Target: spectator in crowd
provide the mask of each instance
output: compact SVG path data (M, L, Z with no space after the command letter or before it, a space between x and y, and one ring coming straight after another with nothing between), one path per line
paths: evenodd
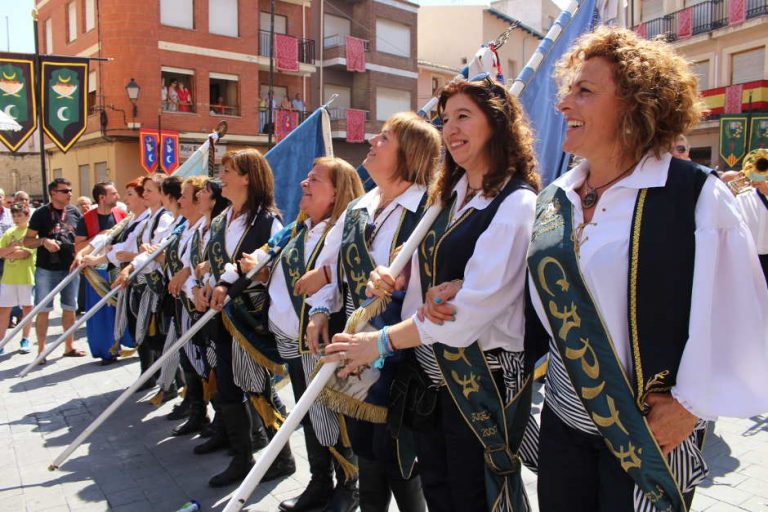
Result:
M4 207L10 209L10 208L14 202L14 194L10 194L6 196L5 196L2 202Z
M35 209L30 204L30 198L28 193L24 191L17 191L14 195L14 201L13 199L14 204L21 204L26 207L30 209L30 217L34 213Z
M25 236L30 215L30 207L19 202L11 207L14 226L7 231L0 238L0 257L5 262L0 289L0 339L5 338L6 330L9 324L11 312L14 307L20 306L22 310L19 320L31 312L33 301L33 294L35 259L36 250L25 248L22 244ZM22 338L19 351L24 354L29 353L30 349L29 337L31 329L31 323L27 323L22 332ZM0 355L4 350L0 349Z
M671 153L674 157L682 160L686 160L690 161L691 159L689 155L690 146L686 136L681 134L677 136L677 137L673 146L672 145Z
M161 109L164 111L168 109L168 90L164 80L162 80L161 83Z
M305 105L301 97L301 93L296 93L292 102L293 109L299 112L304 112L305 110Z
M178 86L178 110L181 112L193 112L194 110L192 107L192 98L191 91L187 88L183 82L180 82Z
M225 114L226 112L226 105L225 105L223 97L219 96L216 103L211 106L212 108L213 113L218 114ZM260 107L261 109L261 104L263 100L260 100Z
M5 191L0 188L0 236L6 232L9 229L14 226L12 218L10 209L5 206ZM2 270L2 266L0 266L0 271Z
M284 95L282 100L280 104L280 109L285 110L292 110L293 107L288 95Z
M167 110L171 112L175 112L179 110L179 95L178 88L179 82L175 79L170 82L167 92Z
M37 209L30 219L28 230L24 238L24 246L32 249L37 248L35 279L35 304L40 302L69 274L68 270L75 256L75 229L81 217L80 211L70 203L72 192L71 182L64 178L56 178L47 186L51 199L49 203ZM65 330L73 326L77 305L77 292L79 285L79 277L75 277L59 292L62 312L62 324ZM53 309L53 303L49 303L37 315L35 325L38 344L38 353L44 352L50 313ZM75 347L73 335L66 338L64 357L82 357L86 353Z
M79 210L81 214L84 214L92 208L92 203L91 198L85 196L80 196L76 201L76 205Z

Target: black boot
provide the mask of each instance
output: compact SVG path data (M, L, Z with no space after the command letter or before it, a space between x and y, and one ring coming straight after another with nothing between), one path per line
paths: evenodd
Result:
M176 427L171 433L175 436L180 436L192 434L200 431L203 427L209 423L209 419L207 415L207 405L203 400L203 389L201 379L196 375L187 374L185 379L186 381L186 391L184 399L189 405L189 419L184 423Z
M204 443L196 446L193 450L195 454L204 454L211 453L229 447L229 442L224 423L223 414L217 400L212 400L215 412L214 419L210 426L212 433Z
M265 427L263 422L257 413L251 408L251 416L253 420L252 438L254 451L258 451L264 448L269 444L270 438Z
M321 445L310 425L304 425L304 433L311 476L308 486L299 496L285 500L279 506L280 512L299 512L320 509L326 506L333 493L333 470L332 457L328 448Z
M333 492L331 499L323 510L323 512L350 512L357 509L360 501L357 478L353 478L347 481L345 473L339 464L334 461L334 466L336 474L337 485ZM357 458L354 454L351 448L345 448L339 442L336 447L337 451L346 459L350 461L354 464L357 464Z
M140 367L142 376L152 364L152 351L147 343L143 343L138 347L138 351L140 362ZM141 386L136 390L137 392L146 391L153 388L156 384L156 380L155 376L152 376Z
M209 479L209 486L216 488L230 485L242 481L250 470L254 463L252 452L250 413L244 403L222 405L221 409L224 419L227 435L230 441L230 446L234 449L235 453L228 467L222 472Z
M269 481L288 476L296 472L296 468L295 461L292 455L289 442L282 449L263 477L261 481ZM266 429L270 442L276 433L275 429L267 428Z

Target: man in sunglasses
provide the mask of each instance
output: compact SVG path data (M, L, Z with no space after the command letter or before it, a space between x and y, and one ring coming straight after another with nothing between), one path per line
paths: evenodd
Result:
M32 216L24 241L25 247L38 248L35 275L35 305L45 297L67 276L75 254L75 231L81 216L79 210L70 203L73 190L70 181L64 178L55 178L47 187L51 199L50 203L38 208ZM79 277L75 277L60 293L62 312L62 324L65 330L73 325L77 306L77 293L79 285ZM53 301L38 313L35 323L39 354L44 350L47 335L49 314L53 309ZM74 337L70 335L65 342L65 357L82 357L86 353L74 347Z
M680 134L676 139L671 151L672 156L678 159L691 161L689 154L690 146L688 140L684 135Z

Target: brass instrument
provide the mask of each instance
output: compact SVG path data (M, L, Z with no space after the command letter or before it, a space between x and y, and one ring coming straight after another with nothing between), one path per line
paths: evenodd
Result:
M738 178L732 180L727 183L732 192L736 195L753 190L752 182L768 181L768 149L764 148L759 148L752 151L745 156L742 169Z

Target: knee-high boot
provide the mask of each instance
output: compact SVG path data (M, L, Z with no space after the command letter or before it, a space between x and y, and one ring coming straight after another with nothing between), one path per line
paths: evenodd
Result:
M247 475L254 463L252 451L251 430L251 420L248 408L244 402L236 404L222 404L221 409L227 434L234 455L228 467L222 472L209 479L210 487L223 487L240 481Z
M291 475L296 472L296 465L290 448L290 444L286 443L275 460L269 468L262 479L262 481L269 481ZM270 442L274 437L277 431L270 427L264 427ZM262 421L258 414L254 421Z
M347 480L343 469L338 462L334 462L337 483L330 500L322 512L350 512L356 509L359 504L360 498L357 478L351 478ZM351 448L346 448L339 442L335 448L345 459L357 465L357 458L354 454Z
M185 372L186 390L184 400L188 402L189 414L187 421L175 428L172 432L174 436L179 436L191 434L198 432L209 423L209 419L207 415L207 404L203 398L203 389L202 380L198 375L193 372Z
M283 501L278 508L283 512L301 512L325 507L333 494L333 459L328 448L321 445L310 423L304 424L304 433L311 476L308 486L299 496Z
M225 448L229 446L229 442L225 427L223 414L218 400L215 395L210 399L215 412L213 421L210 426L212 433L205 442L196 446L193 450L195 454L205 454L214 452Z
M141 343L137 350L139 355L141 375L143 375L151 365L153 361L152 349L150 348L148 343ZM153 388L156 384L156 376L153 375L140 387L136 391L145 391Z

